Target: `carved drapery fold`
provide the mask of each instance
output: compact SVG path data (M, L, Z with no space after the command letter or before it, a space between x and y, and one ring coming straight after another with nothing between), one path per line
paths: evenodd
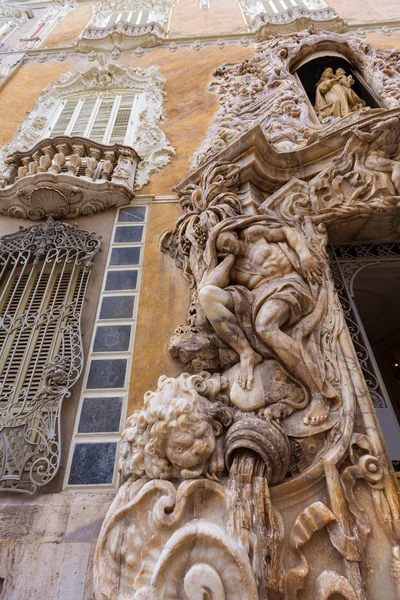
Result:
M0 238L0 346L1 350L0 367L0 422L0 490L32 493L53 479L60 464L61 446L59 417L63 400L70 396L72 387L82 371L83 359L80 323L82 308L93 259L100 246L100 240L92 233L50 219L43 223Z

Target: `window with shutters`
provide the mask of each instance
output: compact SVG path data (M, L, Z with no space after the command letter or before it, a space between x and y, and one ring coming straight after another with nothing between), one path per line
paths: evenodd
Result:
M100 241L91 233L51 220L0 238L0 490L31 493L48 482L57 474L60 458L60 441L59 418L63 398L70 396L70 389L81 373L83 362L80 328L80 318L93 257L99 248Z
M271 14L271 15L280 13L295 7L307 10L315 10L328 8L328 6L324 0L258 0L257 5L257 9L259 13Z
M104 144L121 144L132 145L136 126L135 112L139 104L138 94L128 93L105 96L98 96L90 95L62 100L56 108L43 137L54 137L62 135L85 137Z
M155 16L152 10L148 9L143 9L141 10L106 13L104 14L99 14L96 19L94 25L100 27L108 27L118 23L119 21L133 25L144 25L153 21Z

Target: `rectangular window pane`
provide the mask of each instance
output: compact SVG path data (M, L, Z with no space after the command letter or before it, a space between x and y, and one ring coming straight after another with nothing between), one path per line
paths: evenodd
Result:
M133 314L135 296L108 296L103 299L99 318L103 320L118 319L128 319L132 318Z
M138 274L138 270L125 270L121 271L110 271L107 275L105 290L107 291L130 290L134 290L137 286Z
M128 206L120 210L118 217L118 222L144 222L146 215L146 207L142 206Z
M86 397L83 402L78 431L80 433L110 433L119 431L122 408L122 397Z
M125 377L127 365L127 359L93 359L91 362L87 385L87 389L108 389L123 388L125 383Z
M142 241L143 231L143 226L127 226L123 227L117 227L115 233L114 242L118 243L129 242L138 242Z
M111 484L113 477L117 445L114 441L104 443L80 443L76 444L73 457L69 480L69 485L88 485Z
M113 248L111 254L110 265L122 266L123 265L135 265L139 264L140 258L140 247L123 247L119 248Z

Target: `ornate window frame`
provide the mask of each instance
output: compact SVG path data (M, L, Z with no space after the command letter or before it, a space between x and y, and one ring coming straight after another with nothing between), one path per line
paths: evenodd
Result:
M4 167L4 158L14 152L28 150L36 144L38 139L45 137L48 125L61 101L72 96L90 94L103 97L131 91L139 96L139 101L136 130L132 145L141 158L136 175L136 189L139 189L148 182L151 174L166 165L175 152L159 125L163 115L163 99L165 95L165 78L161 75L159 67L153 65L146 69L127 67L112 64L106 65L105 57L100 57L100 66L92 68L85 72L67 73L61 76L58 83L48 85L35 103L33 110L28 114L12 139L0 150L0 166Z

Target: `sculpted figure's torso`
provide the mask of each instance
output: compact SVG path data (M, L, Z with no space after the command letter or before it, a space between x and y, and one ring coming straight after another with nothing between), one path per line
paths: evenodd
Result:
M241 243L241 253L237 256L234 264L230 272L230 279L231 283L245 286L250 290L257 288L262 283L286 276L293 273L293 268L288 259L281 248L275 243L268 242L265 238L257 236L257 232L253 233L251 228L239 234L239 240Z

